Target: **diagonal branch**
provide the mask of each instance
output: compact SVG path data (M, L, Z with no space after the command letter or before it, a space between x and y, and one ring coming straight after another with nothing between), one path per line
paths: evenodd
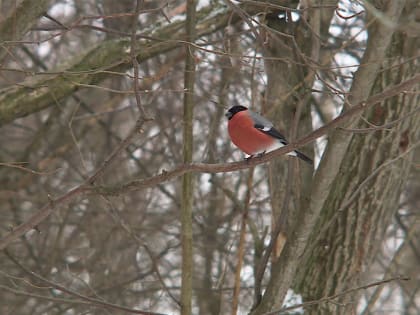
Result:
M15 264L22 270L27 274L38 281L57 290L79 299L79 300L88 302L92 305L108 309L111 309L126 313L138 314L147 315L165 315L165 314L133 309L111 303L84 295L67 288L64 286L49 280L34 272L28 269L24 266L14 257L6 250L5 255Z
M0 126L11 122L18 118L24 117L44 109L55 104L75 92L82 86L94 85L112 76L117 72L123 72L133 66L133 51L139 64L149 59L185 45L185 21L179 21L157 28L153 28L153 37L148 33L138 36L144 39L138 41L132 46L132 38L120 39L103 41L96 46L69 62L70 66L63 69L63 66L50 72L42 73L32 77L18 86L13 86L0 91ZM213 33L224 27L229 23L237 23L241 18L230 10L216 10L210 5L197 12L197 21L196 25L197 37L205 36ZM262 10L254 6L245 5L241 7L251 15Z
M391 87L353 106L347 111L326 125L316 130L297 141L272 152L268 153L261 157L239 162L215 164L196 163L186 164L180 166L170 171L164 171L160 174L152 177L141 180L137 180L118 186L113 187L103 186L94 186L84 183L71 190L54 200L52 200L34 214L25 222L20 225L0 240L0 250L5 249L9 244L35 227L47 218L57 206L63 206L72 200L76 197L91 194L114 195L125 193L129 191L150 188L162 183L178 177L188 172L219 173L231 172L249 168L261 164L266 163L274 158L288 153L314 141L324 135L341 126L354 116L361 113L366 109L372 107L389 98L401 93L405 93L411 88L420 82L420 74L417 75L397 85ZM106 163L100 167L106 167ZM93 175L96 179L98 175ZM96 170L94 174L99 173Z
M310 194L310 198L302 200L301 211L297 214L299 222L296 226L293 235L289 237L280 257L272 266L272 273L260 304L250 314L262 314L279 307L296 276L302 256L312 234L315 225L329 197L337 195L337 187L334 187L334 180L339 177L340 167L347 156L347 151L353 136L352 134L341 132L334 132L329 138L321 160L314 176ZM387 52L392 39L393 31L374 20L368 20L369 39L360 64L355 74L342 112L346 113L346 109L354 110L353 104L366 105L364 101L368 99L371 94L383 61L386 57ZM384 12L390 20L398 21L403 8L400 1L388 1ZM358 116L346 120L347 127L353 128L359 120Z
M362 290L377 286L380 286L390 282L399 281L407 281L411 280L407 277L401 276L390 278L370 283L366 285L354 288L329 296L316 300L306 302L288 307L281 308L281 309L262 314L265 315L275 315L273 314L279 315L283 313L285 314L289 314L289 311L294 310L300 308L304 308L322 303L331 302L335 299L339 297L353 293Z
M6 46L15 45L14 41L20 40L30 29L47 10L49 7L51 0L41 0L35 1L29 0L25 0L20 2L16 9L8 15L9 16L0 23L0 37L1 41L0 56L0 63L9 52Z

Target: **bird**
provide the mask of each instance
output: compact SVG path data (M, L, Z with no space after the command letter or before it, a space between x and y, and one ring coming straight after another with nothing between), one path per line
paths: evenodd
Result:
M273 123L264 117L252 111L245 106L235 105L228 110L225 115L228 120L228 132L232 142L243 152L249 155L249 158L262 155L267 152L280 148L288 144L287 140L285 138L279 131L274 128ZM297 157L309 164L313 165L313 160L301 152L295 150L287 154L289 155Z

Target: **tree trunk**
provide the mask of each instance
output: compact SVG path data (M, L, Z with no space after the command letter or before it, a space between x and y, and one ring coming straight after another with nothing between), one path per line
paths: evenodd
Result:
M264 111L280 129L290 141L309 132L312 128L310 91L315 78L315 73L309 65L313 62L317 62L320 57L321 51L320 40L314 33L323 38L328 35L328 27L334 11L330 9L322 10L309 8L300 16L298 21L293 21L291 11L275 10L266 15L266 24L269 29L264 34L266 43L264 47L264 52L266 57L265 66L267 77L267 88L264 101ZM272 213L272 236L273 248L267 248L265 255L271 254L273 268L279 264L278 259L282 252L283 247L291 236L296 224L300 224L300 216L305 213L312 181L313 168L294 158L286 162L284 157L270 163L268 170ZM272 308L279 308L293 278L293 271L282 275L282 288L277 291ZM256 272L256 305L261 301L259 286L262 279L262 262ZM287 260L294 261L299 254L298 250L291 256L286 253ZM296 7L298 2L289 0L288 7ZM337 1L324 1L324 5L334 5ZM300 149L310 156L308 149ZM307 3L311 7L315 3Z
M394 125L360 133L355 132L347 151L338 175L335 179L313 233L294 285L295 290L302 294L305 300L313 300L336 294L350 288L365 284L369 279L369 270L364 267L369 265L382 242L384 233L397 209L401 192L407 180L413 154L413 141L418 138L420 127L418 115L409 115L418 105L418 95L404 94L389 99L368 111L357 125L356 130L370 127L365 120L378 127L403 117L407 117ZM376 60L381 62L381 69L376 78L372 93L380 92L386 87L401 82L418 72L418 65L413 58L417 53L416 40L398 31L394 36L384 59ZM336 302L346 305L341 307L331 303L319 305L310 309L313 314L348 314L355 310L356 305L349 302L357 300L357 295L347 295ZM370 41L377 42L372 38L379 35L371 28ZM341 130L340 133L352 133L352 130ZM403 7L404 1L394 6Z

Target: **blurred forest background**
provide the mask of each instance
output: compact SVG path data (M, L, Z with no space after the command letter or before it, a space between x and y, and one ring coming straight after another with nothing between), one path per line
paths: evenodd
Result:
M336 1L332 0L237 1L225 0L188 1L168 0L142 1L2 0L0 4L0 314L251 314L420 314L420 150L419 63L420 9L417 0ZM247 162L229 140L224 114L231 105L244 105L270 118L290 141L316 160L313 167L278 152Z

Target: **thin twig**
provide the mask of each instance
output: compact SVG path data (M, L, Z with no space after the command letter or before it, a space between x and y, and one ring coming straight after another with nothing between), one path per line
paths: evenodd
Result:
M92 185L105 171L120 153L122 151L126 149L128 145L132 142L133 138L142 130L143 125L146 121L145 119L139 118L134 126L129 133L103 162L101 166L86 180L86 184Z
M61 285L51 281L43 277L28 269L24 266L6 250L4 252L7 257L22 270L27 274L32 277L53 288L62 292L78 298L81 300L90 302L91 305L93 305L104 308L113 309L120 311L125 312L136 314L149 315L165 315L165 314L134 309L129 308L110 303L97 299L86 296L69 289Z
M397 276L399 277L394 277L386 279L379 281L373 282L369 284L350 289L333 295L316 300L306 302L288 307L281 308L281 309L262 314L265 315L275 315L273 314L279 315L286 312L299 308L303 308L315 305L322 303L327 302L333 303L336 298L356 292L362 290L370 288L375 286L379 286L390 282L397 281L407 281L411 279L403 276Z
M180 176L188 172L198 172L213 173L232 172L265 163L281 155L288 153L316 140L342 125L349 119L362 111L398 94L405 92L420 82L420 74L417 75L397 85L395 85L353 106L348 110L327 124L295 142L264 155L264 156L240 162L216 164L195 163L185 164L178 167L169 172L165 171L158 175L141 180L136 180L117 187L108 187L100 186L92 187L91 183L95 181L105 170L122 149L129 143L144 122L143 120L139 121L130 133L128 137L117 147L111 155L87 181L72 189L56 199L50 201L34 214L25 222L20 225L0 240L0 250L4 249L12 242L32 229L43 221L52 213L54 208L58 205L62 206L78 196L92 193L96 194L111 195L125 193L129 191L153 187L159 184Z
M361 193L364 187L384 169L390 165L391 165L408 154L420 145L420 141L415 143L410 147L396 157L392 159L385 162L379 166L363 180L339 209L335 211L333 215L317 234L316 239L312 243L310 247L305 250L305 255L311 253L318 244L328 230L334 223L335 221L343 212L346 209L355 201L357 196Z
M144 248L149 256L151 263L153 271L156 275L163 288L170 298L180 307L180 301L171 293L166 284L159 270L158 262L156 256L147 244L142 241L133 230L131 227L118 212L113 205L111 201L107 197L103 197L109 206L110 211L112 219L120 225L138 245Z
M346 131L354 133L366 133L379 130L386 130L386 129L391 127L408 118L420 111L420 106L419 106L412 111L390 122L378 126L371 123L367 122L368 124L372 125L372 127L364 128L360 128L356 129L341 127L338 129L341 130Z
M28 162L0 162L0 167L6 167L18 169L35 175L50 175L59 171L61 169L60 168L53 170L45 172L37 171L34 170L23 166L21 165L28 164Z

